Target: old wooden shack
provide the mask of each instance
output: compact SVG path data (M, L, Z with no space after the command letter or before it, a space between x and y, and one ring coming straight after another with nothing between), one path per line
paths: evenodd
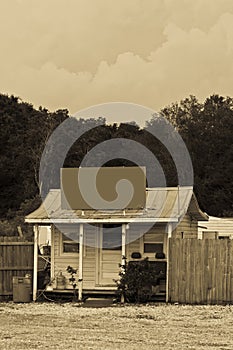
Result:
M123 210L95 210L91 209L75 210L63 209L61 202L61 189L50 190L43 204L36 210L26 217L26 222L33 224L35 233L33 299L36 300L38 290L37 283L37 263L38 225L51 225L51 282L48 289L53 291L66 292L72 289L67 271L67 265L77 269L78 275L78 283L79 297L82 298L83 294L98 293L115 293L117 284L113 281L118 278L119 270L119 264L124 264L126 259L131 261L147 257L156 264L163 262L166 270L166 284L158 292L164 293L167 301L172 301L171 296L175 289L170 283L177 283L174 273L174 261L170 261L170 256L172 256L170 240L187 240L198 239L198 221L205 221L209 218L200 210L195 196L191 187L168 187L166 188L145 188L145 195L146 199L144 208L138 209L127 208ZM169 273L174 274L169 277Z

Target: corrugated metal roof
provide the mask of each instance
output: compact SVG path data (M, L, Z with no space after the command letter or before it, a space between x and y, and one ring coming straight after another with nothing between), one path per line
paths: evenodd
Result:
M192 187L169 187L165 188L149 188L146 192L146 207L142 210L133 210L129 209L125 210L110 210L106 211L98 210L69 210L61 208L61 193L60 189L50 190L42 205L38 209L26 216L26 222L38 223L51 221L62 222L82 222L108 220L114 221L119 220L128 222L131 218L135 221L151 221L160 219L164 221L178 221L180 217L186 213L189 208L194 216L196 216L200 220L205 220L204 213L201 212L196 200L193 195Z

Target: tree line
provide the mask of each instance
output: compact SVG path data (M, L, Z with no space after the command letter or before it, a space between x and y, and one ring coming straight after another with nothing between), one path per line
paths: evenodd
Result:
M176 167L166 147L148 132L150 127L158 127L159 119L156 115L146 122L146 128L142 128L133 122L129 124L107 124L104 118L94 119L79 119L69 118L68 110L64 109L51 112L44 108L35 109L31 104L22 101L17 97L0 94L0 140L1 144L0 175L0 234L13 234L18 224L22 226L24 216L37 207L41 201L39 193L39 169L41 157L45 146L51 134L61 123L67 119L73 124L73 130L80 130L88 123L92 126L91 130L80 137L71 147L65 159L64 167L78 167L87 153L100 142L115 138L130 139L138 142L143 145L156 156L164 172L167 186L174 186L178 185ZM202 103L194 96L190 96L179 102L174 103L164 108L160 112L175 128L183 138L191 157L194 170L194 190L202 209L210 215L219 216L233 216L233 188L232 184L233 160L233 98L216 95L212 95ZM135 164L125 159L113 159L105 164L105 166L130 166ZM59 176L55 176L50 186L54 188L59 187ZM62 150L65 138L70 135L65 135L56 143ZM137 161L143 166L143 156ZM48 171L56 172L52 165ZM96 163L101 155L96 153Z

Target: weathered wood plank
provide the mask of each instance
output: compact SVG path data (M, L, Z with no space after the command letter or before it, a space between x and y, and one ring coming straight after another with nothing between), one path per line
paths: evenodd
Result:
M225 302L233 303L233 241L227 240L219 240L211 239L201 240L172 238L170 242L169 265L169 301L173 302L188 303L227 303Z
M0 246L32 246L35 244L32 242L10 242L12 241L8 242L4 241L6 242L0 242Z
M27 273L32 271L33 267L33 242L25 241L19 237L0 237L0 295L12 295L12 280L13 276L23 276Z
M27 270L31 270L31 271L33 270L33 266L9 266L7 267L0 267L0 271L16 271Z

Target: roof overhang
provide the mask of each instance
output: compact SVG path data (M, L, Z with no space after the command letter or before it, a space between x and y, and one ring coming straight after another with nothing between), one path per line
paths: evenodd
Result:
M99 219L83 219L79 218L71 219L52 219L54 220L48 219L31 219L25 218L25 222L33 224L72 224L89 223L91 224L96 223L94 224L101 223L158 223L156 222L163 223L173 222L175 223L179 221L178 218L129 218L125 217L127 218L109 218L103 219L105 218Z
M70 210L66 210L61 207L61 193L59 189L54 190L50 190L44 201L39 208L25 217L25 222L33 224L47 225L54 224L69 224L90 223L90 224L99 223L175 223L180 221L186 212L193 218L197 220L204 221L208 220L208 216L200 210L197 200L193 192L192 187L173 187L169 188L151 188L147 189L146 209L138 210L103 211L89 210L80 210L74 211Z
M199 221L207 221L209 220L209 216L200 209L197 199L194 193L193 193L189 206L188 211L189 215L195 219Z

